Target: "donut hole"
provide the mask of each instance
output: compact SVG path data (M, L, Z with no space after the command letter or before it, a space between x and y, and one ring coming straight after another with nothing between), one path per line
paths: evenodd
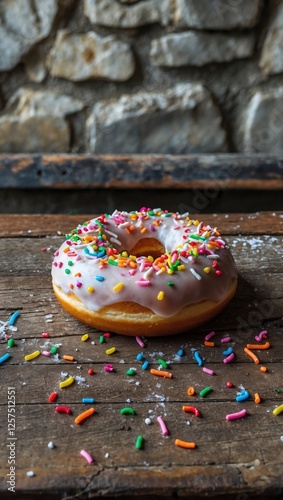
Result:
M152 238L142 238L142 239L138 241L130 251L129 253L138 257L142 256L146 256L150 255L155 259L157 258L165 252L165 248L159 240Z

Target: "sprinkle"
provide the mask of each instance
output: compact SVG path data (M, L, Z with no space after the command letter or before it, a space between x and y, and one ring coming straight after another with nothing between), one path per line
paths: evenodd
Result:
M171 281L167 282L167 285L171 287L176 285L175 284L175 283Z
M33 471L27 471L26 474L28 477L34 477L35 476L35 472Z
M74 361L74 357L69 355L63 355L63 359L67 361Z
M282 405L276 407L273 411L273 414L276 416L280 414L283 410L283 404L280 404Z
M140 435L139 435L136 440L135 446L137 450L138 448L139 450L143 448L144 442L144 438Z
M21 314L19 313L21 312L17 311L13 313L10 318L8 322L8 325L14 325L15 321L18 317Z
M205 367L203 367L203 372L209 375L214 375L214 371Z
M196 443L194 442L187 442L179 439L175 439L175 445L183 448L190 449L194 449L196 447Z
M209 274L211 270L211 268L210 267L207 267L203 268L203 271L207 274Z
M260 341L258 342L262 341L262 339L267 337L267 332L268 331L264 330L260 332L258 336L255 336L255 340Z
M201 397L205 397L208 393L212 391L212 387L210 386L208 386L206 387L199 392L199 394Z
M205 341L209 341L211 337L213 337L215 335L215 331L211 331L210 333L205 336Z
M203 279L202 278L195 270L196 269L190 268L191 273L199 280Z
M86 397L82 398L82 403L87 404L93 404L95 402L94 398L90 397Z
M187 412L194 413L195 417L200 417L200 412L196 407L192 406L183 406L182 409L184 412L189 413Z
M183 349L181 349L177 352L177 356L178 356L182 357L184 353Z
M149 363L146 359L142 365L142 369L145 370L146 370L149 364Z
M111 348L106 350L105 352L108 356L109 355L113 354L116 350L116 348L114 347Z
M100 282L104 281L105 278L103 276L97 275L99 276L95 276L95 279Z
M218 271L217 269L215 273L217 276L221 276L222 275L222 271L218 269Z
M158 364L162 366L162 368L166 368L164 369L168 368L168 366L166 362L162 359L158 359L157 362Z
M195 389L193 387L189 387L187 391L187 393L190 397L191 396L195 394Z
M118 283L115 287L114 285L113 290L115 293L120 293L124 288L124 284L122 282Z
M126 408L122 408L120 411L120 414L124 415L128 415L129 414L133 415L135 414L135 410L133 408L129 407L124 407Z
M70 269L66 268L65 271L66 274L70 274L71 273Z
M151 285L151 281L150 280L142 279L142 278L138 280L135 283L138 285L142 287L149 286Z
M57 353L58 349L57 346L52 346L51 350L50 351L51 356L52 355Z
M74 377L70 376L69 378L59 383L60 388L64 388L72 384L74 381L75 380Z
M164 295L164 291L160 291L157 296L157 299L161 301L162 299L163 301Z
M254 398L255 403L258 404L261 402L261 399L259 394L257 393L255 393Z
M111 337L111 333L107 332L106 332L102 335L106 338L110 338Z
M151 374L162 377L167 378L171 378L173 377L172 373L165 371L158 370L152 369L150 370Z
M238 412L231 414L227 414L226 416L226 420L230 421L233 420L241 418L245 416L246 416L247 413L245 409L244 409L239 412Z
M6 353L1 357L0 358L0 364L4 363L4 362L10 358L10 353L6 352L8 353Z
M240 402L248 399L249 397L250 396L248 391L244 390L243 389L240 393L240 394L237 395L235 399L238 402Z
M136 360L140 361L143 360L143 353L139 353L136 357Z
M227 350L223 351L223 355L228 356L233 352L233 348L231 347L230 346Z
M57 399L58 395L58 393L56 392L52 392L48 398L48 402L52 403L53 402Z
M55 446L53 442L51 441L50 441L47 446L48 446L49 449L54 449Z
M231 341L231 338L228 336L225 337L221 339L221 343L227 343Z
M106 342L105 341L105 339L104 335L101 335L99 338L99 342L102 343Z
M267 342L264 344L247 344L246 348L247 347L249 349L261 349L261 350L265 349L269 349L270 348L270 344L271 343Z
M267 368L265 366L261 366L260 369L260 371L265 373L266 371L267 373Z
M167 436L169 433L168 429L167 429L166 425L161 416L157 417L157 422L159 423L162 433L162 434Z
M147 417L145 420L145 424L148 425L150 425L152 423L151 419Z
M90 293L94 293L95 290L93 286L88 286L87 288L87 292Z
M41 335L42 338L49 338L50 337L49 333L45 332L44 331Z
M143 341L142 341L140 337L136 336L135 338L137 343L142 347L146 346L145 345Z
M85 334L81 337L81 341L85 342L86 341L88 340L89 336L87 333Z
M230 355L223 359L223 363L225 363L226 364L231 362L235 357L234 353L232 352Z
M91 367L88 371L88 375L93 375L94 373L94 371Z
M198 364L198 366L202 366L203 362L202 358L200 356L199 352L197 351L194 352L194 357Z
M28 361L29 361L36 358L37 357L41 354L39 350L38 350L34 351L34 352L30 354L25 356L25 360Z
M47 357L50 357L51 355L49 351L44 350L40 352L42 353L41 354Z
M59 413L65 413L70 415L72 412L70 408L66 406L57 406L55 409L56 412Z
M80 452L80 454L90 465L94 460L94 459L86 450L82 449Z
M106 364L104 367L104 371L109 372L113 372L114 370L113 365L111 364Z
M259 360L257 356L251 351L246 347L245 346L244 351L254 362L254 363L259 364Z
M78 415L75 419L75 423L78 424L82 423L84 420L90 416L95 413L95 409L93 407Z
M126 371L126 375L130 376L134 376L136 372L135 369L131 368L130 369Z
M226 387L228 388L232 388L233 387L233 383L229 381L226 383Z

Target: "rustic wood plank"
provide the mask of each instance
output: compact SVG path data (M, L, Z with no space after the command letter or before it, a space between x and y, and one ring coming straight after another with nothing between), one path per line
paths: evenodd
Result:
M0 214L0 238L24 237L33 238L68 234L71 229L91 218L95 217L95 214L73 215L52 215L46 214L42 215L38 214L10 214L6 215ZM252 235L265 234L274 235L283 234L283 212L258 212L251 214L199 214L191 215L192 218L199 218L213 226L217 225L224 235L243 235L248 234Z
M64 155L34 154L30 155L0 155L0 188L40 188L51 187L57 189L68 188L146 188L150 189L206 188L228 189L232 188L279 189L283 187L283 155L234 154L194 155L179 156L165 155L98 156L88 155Z

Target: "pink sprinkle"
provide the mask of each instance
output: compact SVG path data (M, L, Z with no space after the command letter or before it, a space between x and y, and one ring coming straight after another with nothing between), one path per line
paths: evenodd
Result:
M129 275L133 276L134 275L136 274L136 269L132 269L130 270L129 271Z
M50 352L48 351L42 351L41 354L47 357L50 357Z
M151 283L151 281L150 280L140 279L136 281L136 284L143 287L145 286L149 286Z
M163 421L162 417L158 416L160 417L157 417L157 421L159 424L163 435L168 435L169 433L169 432L164 421Z
M59 250L57 250L54 254L54 256L58 256L59 254Z
M61 260L58 265L60 269L61 267L62 269L63 263Z
M82 449L80 452L80 454L89 464L93 462L94 460L94 459L86 450Z
M53 264L56 268L58 266L57 262L53 262Z
M225 337L221 339L221 343L227 343L231 341L231 338L228 336Z
M205 336L205 340L207 341L215 335L215 332L213 331L211 332Z
M203 372L209 375L214 375L214 371L205 367L203 367Z
M264 330L260 332L258 336L255 336L255 340L259 342L262 341L263 337L264 339L267 338L267 332L268 331Z
M178 260L178 256L177 253L174 253L171 260L172 264L173 264Z
M41 337L45 338L49 338L50 337L49 333L45 332L41 334Z
M140 266L139 270L141 271L139 272L143 272L145 268L145 262L146 261L142 260Z
M247 413L245 409L244 409L239 412L231 414L226 415L226 420L230 421L236 419L242 418L242 417L246 416Z
M180 227L178 224L176 227L175 225L173 229L176 230L180 229Z
M76 284L76 285L79 289L82 285L82 282L79 282L79 280Z
M233 360L235 356L233 352L230 354L230 355L223 359L223 363L227 364L228 363L229 363Z
M155 229L153 225L150 225L150 230L153 232L155 232Z
M108 364L104 366L104 371L109 372L113 372L114 370L113 366L112 364Z
M135 338L137 343L142 347L146 346L145 345L143 341L142 341L140 337L136 336Z

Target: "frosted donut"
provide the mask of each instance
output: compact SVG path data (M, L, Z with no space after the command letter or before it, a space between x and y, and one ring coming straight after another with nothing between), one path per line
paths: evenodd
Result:
M188 214L171 213L157 209L143 208L139 211L127 212L117 210L111 215L103 214L80 225L66 236L66 240L55 253L52 268L52 278L55 295L65 310L84 323L104 331L110 331L127 335L158 336L186 331L206 322L220 312L233 297L237 286L237 274L235 264L230 251L219 230L196 220L191 220Z

